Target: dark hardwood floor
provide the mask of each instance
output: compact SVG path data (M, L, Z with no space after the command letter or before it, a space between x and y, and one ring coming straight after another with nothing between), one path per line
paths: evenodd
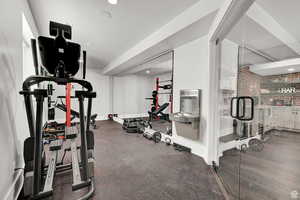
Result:
M172 123L165 120L153 120L152 122L152 126L154 130L159 131L163 133L166 133L167 131L167 129L171 129L172 127Z
M300 199L300 133L295 133L282 131L270 132L270 139L264 144L264 148L262 152L257 152L249 150L245 153L241 153L236 150L230 150L224 153L224 155L220 161L220 167L219 174L226 186L227 190L231 192L236 199L238 199L239 184L239 172L240 174L240 199L247 200L281 200L296 199ZM298 198L295 197L298 192Z
M175 151L172 146L168 146L163 143L156 144L153 142L135 134L128 134L122 129L120 124L112 121L102 121L97 123L98 129L94 131L95 135L95 157L96 161L95 174L95 185L96 191L93 199L106 200L220 200L224 199L215 179L208 167L202 159L189 153ZM79 198L86 190L71 191L72 178L72 174L68 174L60 174L55 177L54 190L54 196L48 199L59 200L74 200ZM66 161L71 159L66 157Z

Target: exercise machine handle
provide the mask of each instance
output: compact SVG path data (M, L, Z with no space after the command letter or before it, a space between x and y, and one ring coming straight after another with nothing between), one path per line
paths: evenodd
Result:
M237 119L243 121L249 121L253 120L254 116L254 100L252 97L248 96L243 96L239 97L233 97L231 100L231 105L230 114L232 118ZM246 107L247 101L250 101L250 112L249 116L247 115L246 114ZM235 112L235 114L233 110L234 108L236 109Z

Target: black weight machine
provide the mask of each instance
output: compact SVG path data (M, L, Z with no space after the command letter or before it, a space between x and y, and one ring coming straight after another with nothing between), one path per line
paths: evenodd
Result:
M155 119L160 119L168 121L170 121L169 118L169 114L164 113L164 112L170 105L170 110L172 114L172 97L173 99L172 93L173 85L172 87L173 82L172 80L168 80L162 81L161 82L159 78L156 78L156 90L152 91L152 97L150 98L145 98L148 100L152 100L151 108L149 112L148 110L149 117L149 121L151 121ZM169 103L164 103L163 105L159 105L159 95L163 95L166 94L170 95L169 99ZM164 90L170 90L170 92L161 93L160 91L161 89ZM168 83L164 85L162 85L160 84L163 83Z
M45 198L52 195L53 190L54 175L68 170L72 170L73 174L73 179L72 190L80 189L85 187L89 187L89 191L79 199L88 199L94 194L94 182L93 178L94 164L93 152L94 146L94 141L93 134L90 128L92 104L92 100L96 95L90 82L83 80L73 78L79 69L80 45L67 40L71 40L71 26L52 22L50 22L50 35L55 37L53 38L43 37L43 36L38 37L38 43L42 64L50 76L39 76L37 75L28 77L23 83L22 90L20 94L24 96L24 99L30 133L30 137L25 140L24 145L24 159L25 163L24 178L23 195L35 199ZM39 89L39 85L47 82L53 82L60 86L67 86L74 83L82 86L82 90L75 91L75 96L79 102L79 117L80 119L79 128L66 125L65 130L62 137L54 137L49 146L49 152L50 158L47 166L45 148L43 141L44 137L43 132L43 117L44 99L49 96L47 89ZM72 162L67 164L58 164L57 159L59 152L63 150L63 143L67 140L71 141L71 146L69 150L72 154ZM37 72L38 67L36 43L34 39L32 42L34 63ZM88 101L86 120L85 118L84 99ZM33 103L33 96L36 100L36 111L34 114ZM38 89L31 89L34 85L38 85ZM80 139L80 146L78 146L76 140ZM70 121L66 114L66 122ZM78 156L78 148L80 151L80 159Z

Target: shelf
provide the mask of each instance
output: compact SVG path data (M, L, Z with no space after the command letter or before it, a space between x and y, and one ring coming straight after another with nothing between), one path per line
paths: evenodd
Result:
M298 97L299 96L300 98L300 92L296 92L298 93L262 93L259 95L264 96L271 96L269 95L274 96L297 96Z
M265 89L266 88L272 88L283 87L287 86L289 87L291 86L300 88L300 83L290 82L284 82L280 83L276 82L278 83L272 82L274 83L268 82L262 82L261 84L261 88Z
M225 94L233 94L237 91L230 89L221 89L222 93Z

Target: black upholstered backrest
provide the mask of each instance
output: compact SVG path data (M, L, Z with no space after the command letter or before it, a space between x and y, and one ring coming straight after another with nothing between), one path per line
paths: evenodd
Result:
M79 62L81 49L79 44L68 41L67 40L72 38L72 27L69 25L59 23L50 21L49 26L49 30L50 34L53 38L41 36L38 39L39 48L41 59L43 65L50 74L58 77L65 78L70 76L74 76L79 70Z

